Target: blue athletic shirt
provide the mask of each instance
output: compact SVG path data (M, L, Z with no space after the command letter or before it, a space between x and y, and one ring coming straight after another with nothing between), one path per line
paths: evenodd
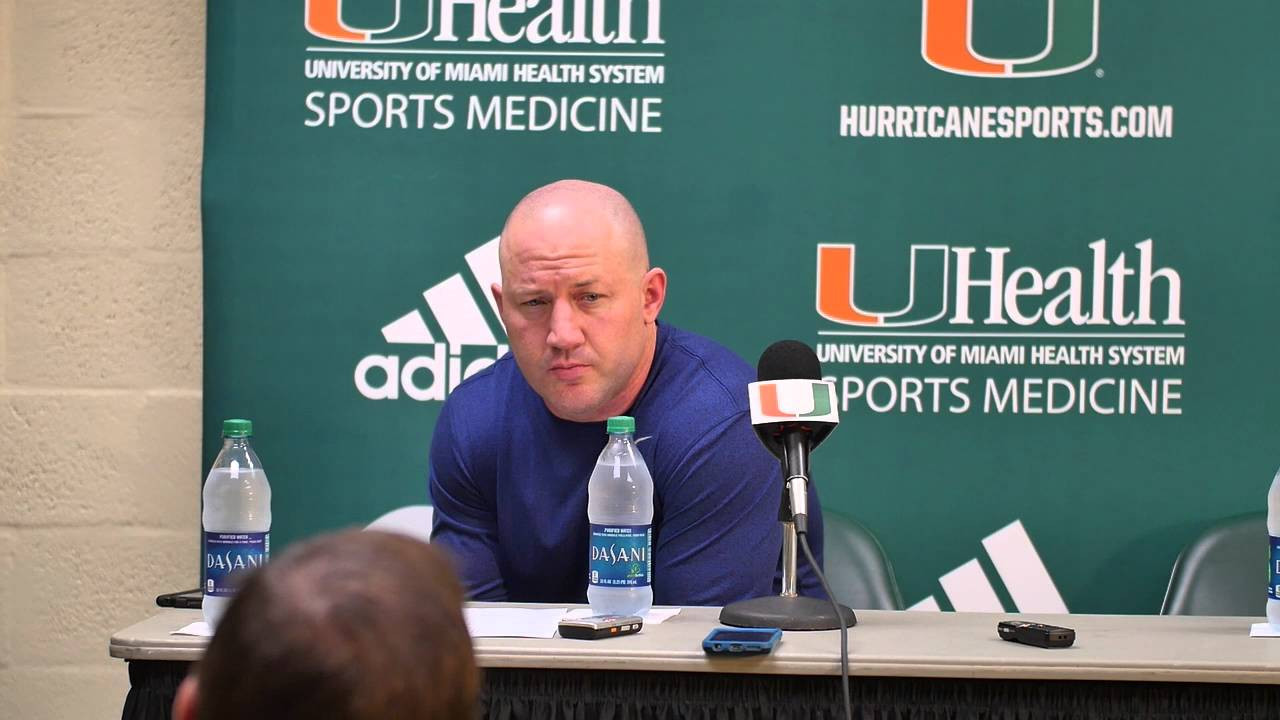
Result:
M587 483L607 439L604 422L578 423L556 418L525 380L510 353L459 385L448 397L435 428L430 451L430 494L435 508L431 541L448 549L471 600L565 603L586 603L590 530L587 515ZM778 593L781 530L778 519L783 483L780 462L765 449L752 430L746 385L756 378L747 364L721 344L659 323L654 360L645 383L628 414L635 418L638 447L654 479L653 588L655 605L713 606ZM822 555L821 511L812 484L809 489L811 548L820 563ZM801 554L798 588L803 595L824 597L816 577Z

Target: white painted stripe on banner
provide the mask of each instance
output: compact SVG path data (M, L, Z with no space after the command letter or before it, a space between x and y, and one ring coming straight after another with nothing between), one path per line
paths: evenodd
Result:
M1016 520L1005 527L983 539L982 543L1019 612L1053 613L1068 613L1066 605L1021 521Z
M423 318L418 311L414 310L399 318L382 328L382 333L386 342L393 344L434 344L434 339Z
M491 288L493 284L501 285L501 279L498 250L499 236L465 254L466 261L473 275L499 324L505 329L500 317L496 303L492 295Z
M993 588L977 560L973 559L942 576L940 582L954 610L962 612L1003 612L1004 610Z
M440 324L448 342L452 345L496 345L497 342L465 282L460 274L455 274L422 293L428 305Z
M928 596L923 600L907 608L906 611L940 612L941 608L934 596Z

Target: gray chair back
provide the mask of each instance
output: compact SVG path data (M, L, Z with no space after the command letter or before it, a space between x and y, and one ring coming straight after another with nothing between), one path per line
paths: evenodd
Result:
M1265 590L1268 580L1265 572L1269 556L1268 536L1264 513L1254 513L1227 519L1209 529L1185 548L1175 562L1161 610L1163 615L1265 616Z
M868 530L855 521L838 513L823 509L824 572L838 601L854 609L872 609L903 610L902 597L890 562L879 542Z

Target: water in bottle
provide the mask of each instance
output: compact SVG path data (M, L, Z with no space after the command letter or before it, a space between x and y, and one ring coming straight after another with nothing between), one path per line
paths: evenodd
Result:
M1269 583L1267 593L1266 613L1268 621L1273 628L1280 630L1280 471L1278 471L1272 482L1268 495L1267 527L1269 538Z
M214 462L203 487L202 523L204 532L203 615L213 629L232 598L243 573L259 566L267 560L270 548L269 535L271 523L271 492L266 475L250 442L252 424L249 420L234 419L223 422L222 448Z
M620 416L607 420L608 441L598 460L589 482L588 518L591 534L587 598L594 614L636 615L647 611L652 606L652 540L653 484L650 474L634 440L635 423L632 417Z

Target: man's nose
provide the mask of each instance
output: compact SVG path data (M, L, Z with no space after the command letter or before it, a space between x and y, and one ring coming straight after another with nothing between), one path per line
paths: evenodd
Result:
M583 344L584 337L579 326L577 312L571 303L558 301L553 304L550 325L547 338L547 344L558 350L571 350Z

